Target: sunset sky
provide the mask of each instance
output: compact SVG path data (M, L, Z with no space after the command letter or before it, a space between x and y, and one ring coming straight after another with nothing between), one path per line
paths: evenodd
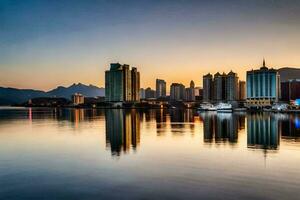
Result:
M193 79L197 86L202 85L202 76L207 73L235 71L244 80L246 70L260 67L264 56L268 65L275 68L287 66L294 67L300 67L300 0L232 0L222 1L162 0L156 1L152 0L100 0L96 1L84 0L80 1L72 0L65 1L61 0L39 0L35 1L27 0L0 0L0 86L48 90L59 85L68 86L75 82L104 86L104 71L109 68L109 63L118 62L138 67L141 74L142 87L154 87L156 78L165 79L169 86L171 82L181 82L186 85Z

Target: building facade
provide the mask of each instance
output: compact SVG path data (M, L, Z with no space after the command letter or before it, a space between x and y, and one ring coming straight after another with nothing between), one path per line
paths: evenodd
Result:
M213 84L213 99L218 102L221 101L225 101L226 99L226 75L225 73L221 74L218 72L214 75Z
M77 105L84 104L84 96L82 94L76 93L74 94L73 94L71 98L72 100L73 105Z
M291 101L295 101L296 99L300 99L300 79L293 79L288 81L282 82L281 83L281 100L283 101L287 101L287 102Z
M185 99L185 86L183 84L177 83L172 83L170 89L170 99L174 101L181 101Z
M239 88L238 86L239 90L238 88L239 92L238 91L239 95L238 93L238 98L241 102L242 101L246 100L246 82L244 81L239 81Z
M185 100L188 101L195 101L195 85L193 79L190 83L190 87L185 89Z
M229 101L237 101L239 96L239 79L236 73L235 73L231 71L227 74L226 78L226 82L225 87L226 85L226 100Z
M145 99L145 90L146 89L142 88L140 90L140 99Z
M259 70L255 70L247 71L246 79L247 87L247 100L246 102L248 107L263 107L270 106L274 103L277 102L280 96L280 77L277 71L278 70L266 68L265 61L263 61L263 65Z
M209 102L213 100L213 77L210 73L203 76L203 101L205 102Z
M130 102L139 101L140 99L140 75L136 68L134 68L130 69L129 65L122 65L119 63L111 63L110 66L110 70L105 71L105 93L106 101L113 102Z
M166 81L160 79L156 79L156 98L165 98L166 96Z
M148 99L155 98L156 93L155 90L153 90L149 87L145 89L145 98Z

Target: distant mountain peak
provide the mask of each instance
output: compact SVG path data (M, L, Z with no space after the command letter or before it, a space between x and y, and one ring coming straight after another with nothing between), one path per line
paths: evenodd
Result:
M4 105L23 103L29 100L30 99L40 97L61 97L65 98L70 99L72 94L76 93L80 93L87 97L90 97L105 96L105 90L104 88L100 88L96 86L91 85L85 85L81 83L75 84L77 83L75 83L68 87L60 86L47 92L41 91L40 90L26 89L8 88L0 87L0 104L6 104Z

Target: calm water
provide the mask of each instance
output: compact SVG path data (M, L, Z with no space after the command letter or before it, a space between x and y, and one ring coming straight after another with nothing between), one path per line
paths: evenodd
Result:
M0 108L0 199L163 199L300 199L300 115L276 114L267 113L255 114L213 114L209 113L199 114L191 110L176 110L124 111L120 110L30 109Z

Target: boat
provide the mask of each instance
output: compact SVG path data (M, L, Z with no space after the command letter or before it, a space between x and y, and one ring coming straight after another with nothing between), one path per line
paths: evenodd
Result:
M217 110L215 106L211 104L204 104L200 105L200 107L198 109L198 111L216 111Z
M246 112L247 110L247 108L236 108L232 110L235 112Z
M232 112L232 105L227 103L219 103L216 107L217 112Z

